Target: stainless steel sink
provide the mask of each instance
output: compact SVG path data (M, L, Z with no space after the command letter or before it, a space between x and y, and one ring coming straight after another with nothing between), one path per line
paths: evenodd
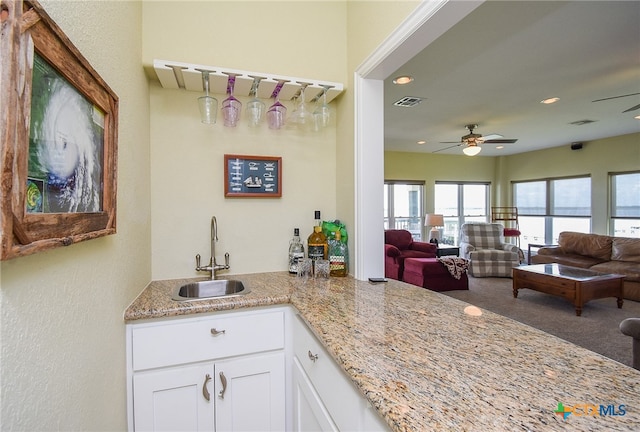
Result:
M190 283L179 287L175 289L173 294L172 299L178 301L190 301L214 298L227 297L247 294L250 290L244 286L243 282L236 280L220 280L209 280Z

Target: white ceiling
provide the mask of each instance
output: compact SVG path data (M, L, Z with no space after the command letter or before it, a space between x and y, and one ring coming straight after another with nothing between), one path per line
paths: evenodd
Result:
M475 132L484 135L499 134L506 138L518 138L517 142L498 150L496 144L483 144L480 156L499 156L583 142L585 146L592 140L640 131L639 109L623 113L627 109L640 104L640 94L598 102L593 100L640 92L640 1L575 1L567 2L545 1L487 1L390 76L384 83L385 111L385 150L462 155L462 148L454 143L467 133L465 124L479 124ZM421 97L423 101L413 108L392 106L394 102L406 96ZM392 84L392 79L400 75L412 75L413 83L402 86ZM559 97L560 101L552 105L540 104L541 99ZM596 122L580 126L569 124L581 120L592 120ZM416 144L424 139L427 144Z

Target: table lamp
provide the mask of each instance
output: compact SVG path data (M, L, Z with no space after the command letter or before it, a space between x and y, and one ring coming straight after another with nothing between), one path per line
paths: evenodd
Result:
M440 239L440 231L436 228L444 226L444 220L442 214L426 214L425 221L424 225L428 227L432 227L429 234L430 239L429 242L437 244Z

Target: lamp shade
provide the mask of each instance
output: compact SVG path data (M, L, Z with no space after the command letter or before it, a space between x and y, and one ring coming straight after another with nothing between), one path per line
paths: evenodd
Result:
M462 150L465 155L471 156L474 156L480 153L481 149L482 148L475 144L470 144Z
M425 222L424 225L433 227L440 226L444 226L444 222L443 215L441 214L426 214L425 218Z

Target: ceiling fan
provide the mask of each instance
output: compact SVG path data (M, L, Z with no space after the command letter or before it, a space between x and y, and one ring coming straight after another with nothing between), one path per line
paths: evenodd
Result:
M626 97L631 96L640 95L640 93L633 93L629 94L617 96L605 98L593 100L592 102L597 102L609 100ZM625 113L633 111L640 109L640 104L634 106L623 111L622 113Z
M466 155L473 156L478 154L481 150L480 144L484 143L491 144L506 144L515 143L518 139L504 139L502 135L496 134L492 134L485 136L473 132L479 126L476 124L469 124L465 126L469 131L469 134L463 136L459 142L456 141L452 142L441 142L444 143L456 143L456 145L437 150L432 153L435 153L455 147L464 145L466 147L462 150Z

